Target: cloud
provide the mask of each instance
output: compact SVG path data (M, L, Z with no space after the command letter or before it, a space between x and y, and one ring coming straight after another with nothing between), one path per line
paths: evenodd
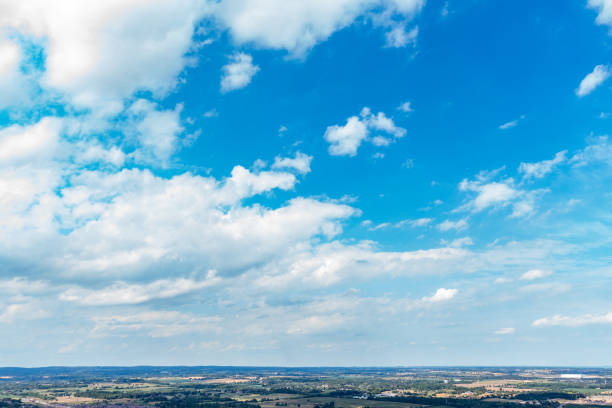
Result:
M221 79L221 92L228 92L246 87L250 83L252 78L260 69L260 68L252 63L252 57L244 53L236 53L229 58L231 62L223 67L223 75Z
M353 116L349 118L344 126L335 125L327 127L324 138L330 145L328 150L331 155L347 155L353 157L357 154L357 150L364 141L368 140L376 146L388 146L395 140L404 137L406 133L405 129L395 125L394 121L383 113L373 114L369 108L364 107L359 116ZM369 139L369 136L372 131L381 131L385 133L386 137L379 135Z
M386 46L388 47L399 48L404 47L409 44L414 44L418 35L418 27L413 28L407 32L406 29L405 24L396 24L391 30L386 33Z
M504 130L515 127L518 125L520 120L524 119L524 115L520 115L522 116L518 119L507 122L499 126L499 129Z
M93 290L81 288L72 288L65 291L60 294L59 299L64 301L73 302L84 305L94 306L107 305L132 304L143 303L152 300L170 298L189 293L204 288L211 286L219 282L219 280L215 275L214 271L210 271L205 280L199 280L188 278L158 280L148 284L128 284L124 282L118 282L109 287L99 290Z
M459 186L459 191L470 191L478 193L472 204L474 211L481 211L486 208L497 205L502 204L502 205L516 198L520 193L512 187L512 180L510 179L503 182L493 182L471 181L464 179Z
M520 280L532 280L539 279L552 275L552 272L548 271L545 271L537 269L533 269L526 272L521 275Z
M27 75L21 70L21 66L24 64L21 46L14 40L0 36L0 109L7 108L18 105L28 105L33 93L33 89L34 75Z
M287 50L291 55L299 57L303 56L318 43L327 39L335 32L350 25L361 15L376 14L379 25L387 26L391 16L396 15L403 21L407 21L420 10L424 3L424 0L338 0L334 1L320 0L305 1L295 0L228 0L216 3L211 6L210 13L221 25L228 28L235 42L239 44L252 43L263 48Z
M171 311L144 311L130 314L97 316L93 317L95 325L91 333L92 336L97 336L120 335L127 336L139 331L145 331L152 337L170 337L193 332L213 332L216 328L221 320L219 316L195 316L183 313Z
M548 294L559 294L567 292L571 289L571 285L562 283L552 282L547 283L540 283L525 285L519 289L523 292L530 293L545 292Z
M525 178L542 178L551 172L558 165L566 161L566 157L567 151L565 150L555 154L554 158L550 160L544 160L539 162L531 163L525 163L523 162L519 165L518 172L523 173Z
M441 231L457 230L458 231L466 229L468 227L468 223L466 218L462 218L464 219L456 220L457 221L446 220L437 225L437 228Z
M0 130L0 163L7 164L9 163L14 164L26 161L48 159L54 155L59 147L60 139L60 132L63 125L61 119L48 117L35 124L30 126L13 125Z
M8 3L3 6L0 27L15 31L40 43L45 49L45 71L40 82L45 88L65 95L68 102L76 106L114 112L121 108L122 100L138 90L147 90L163 96L175 86L177 76L188 62L187 53L190 47L195 24L201 19L204 10L201 3L194 0L180 0L171 4L163 1L113 0L88 4L74 0L65 1L60 5L41 0L26 4L21 2ZM143 21L147 21L148 30L142 30Z
M423 297L421 301L435 303L448 301L455 297L458 292L458 289L453 289L439 288L435 293L435 294L429 297Z
M587 146L574 154L568 162L574 167L583 167L592 164L599 163L603 163L608 165L612 165L612 144L610 144L608 136L599 136L590 140Z
M515 332L515 328L509 327L507 328L502 328L495 331L494 334L499 335L505 335L514 334Z
M339 314L332 315L316 315L301 319L291 324L287 331L288 334L296 335L299 334L309 334L315 332L319 332L336 328L337 327L344 323L345 319Z
M606 65L597 65L592 72L587 75L581 82L579 86L576 90L576 96L581 97L588 95L609 78L610 74L610 68Z
M421 227L426 226L432 223L434 219L430 218L424 218L426 217L412 220L404 220L398 223L397 226L400 227L404 225L409 225L413 227Z
M310 172L310 164L313 158L313 157L297 151L294 158L281 158L280 156L276 156L274 162L271 167L274 169L283 169L283 168L296 170L299 174L306 174Z
M596 20L597 24L604 25L602 24L608 25L612 25L612 2L609 0L588 0L587 5L590 8L597 9L598 13Z
M551 317L547 317L536 320L531 325L535 327L558 326L576 327L597 324L612 324L612 312L609 313L597 315L588 314L577 316L565 316L558 314Z
M347 279L364 279L387 274L411 276L429 271L438 271L443 270L467 256L470 252L461 248L444 247L425 250L398 252L377 251L367 242L363 242L356 245L345 245L336 241L314 247L308 250L298 252L287 258L278 260L278 262L265 267L255 281L258 287L279 290L291 285L298 285L302 287L312 287L331 286Z
M128 136L131 134L137 141L139 149L134 152L133 156L138 162L156 165L163 167L167 167L173 155L182 147L180 137L184 130L180 118L181 105L179 105L173 110L159 110L157 105L149 101L143 99L139 99L130 106L127 111L129 116L128 123Z
M527 216L533 213L535 209L537 200L549 190L545 189L525 190L518 187L513 178L508 178L497 180L499 173L505 169L501 168L491 171L483 171L476 175L475 180L464 179L459 184L459 191L476 193L476 195L455 211L470 211L475 213L480 212L486 209L496 209L511 206L512 210L510 217L514 218ZM546 164L539 166L537 165L525 167L530 171L536 172L537 171L542 171Z
M411 106L411 102L409 101L407 101L399 105L397 109L403 112L408 113L414 111L414 110Z
M361 144L367 137L369 133L366 125L357 116L348 117L346 124L343 126L334 125L327 128L324 137L327 142L330 143L329 152L332 155L347 155L352 157L357 154L357 150Z
M33 320L45 318L49 316L48 312L38 307L35 307L33 303L13 303L5 305L0 309L0 324L5 323L11 323L20 320Z

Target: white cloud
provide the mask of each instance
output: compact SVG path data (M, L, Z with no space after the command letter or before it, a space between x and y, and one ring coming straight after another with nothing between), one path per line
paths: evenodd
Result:
M230 62L222 68L223 70L223 75L221 79L221 92L228 92L246 87L251 81L252 77L258 72L260 68L252 63L252 56L242 53L236 53L230 57Z
M498 335L505 335L514 334L515 332L515 328L509 327L507 328L502 328L495 331L494 333Z
M347 155L352 157L356 155L358 149L362 143L367 140L376 146L388 146L395 140L404 137L406 133L405 129L395 125L394 121L383 113L373 114L369 108L364 107L360 113L360 116L353 116L347 119L347 123L343 126L335 125L327 127L324 137L330 145L328 150L331 155ZM381 131L385 133L386 137L379 135L369 138L371 131Z
M44 318L49 316L48 312L40 308L35 307L32 303L12 303L6 305L2 308L0 308L0 323L11 323L20 320L32 320Z
M206 111L203 115L204 117L209 118L218 117L219 115L218 111L214 108L213 109Z
M513 183L511 179L501 182L493 182L471 181L464 179L459 186L459 191L472 191L478 193L472 204L475 211L480 211L488 207L506 203L516 198L520 193L510 185Z
M0 108L4 108L17 105L22 104L27 102L31 92L31 80L34 78L28 78L25 74L20 71L20 65L22 62L22 55L20 46L15 42L9 39L3 38L0 34Z
M592 72L587 75L581 82L579 86L576 90L576 96L582 97L587 95L593 91L604 82L608 79L611 73L609 67L606 65L597 65Z
M418 35L418 27L413 28L407 32L405 24L397 24L390 30L386 34L386 47L392 47L397 48L404 47L409 44L414 44Z
M532 214L536 207L536 201L544 194L548 192L548 189L525 190L519 188L512 177L499 180L495 180L504 168L502 168L487 172L483 171L476 175L475 180L464 179L459 184L459 190L465 192L471 192L476 193L474 197L469 200L455 211L464 211L479 212L489 208L496 209L503 208L511 206L512 210L510 217L514 218L528 216ZM530 171L544 171L536 165L535 167L528 167ZM545 163L542 167L546 167Z
M371 143L376 146L382 147L386 147L390 145L392 141L390 138L388 138L378 135L380 136L376 136L371 139Z
M453 289L439 288L433 296L427 297L422 298L422 301L427 302L435 303L442 302L450 300L455 297L458 292L458 289Z
M539 269L533 269L526 272L521 275L520 280L533 280L543 278L552 275L552 272L548 271L544 271Z
M59 146L60 138L60 132L63 125L61 120L56 118L45 118L36 124L29 126L13 125L0 130L0 163L12 163L35 160L39 160L52 157Z
M176 78L188 61L186 54L190 48L194 26L203 15L202 4L194 0L181 0L170 3L159 0L144 2L137 0L111 0L102 2L86 3L76 0L68 0L57 4L42 0L30 2L4 2L0 16L0 27L18 31L22 35L32 37L44 45L46 57L45 64L46 68L42 80L44 87L65 94L69 102L77 106L117 112L123 100L138 90L147 90L163 95L174 87ZM142 29L143 21L147 22L147 30Z
M462 230L468 227L468 223L466 218L461 219L456 221L446 220L437 225L437 227L440 231L459 230L457 231Z
M566 161L566 158L567 150L556 153L553 159L532 163L526 163L522 162L519 166L518 171L524 174L524 178L541 178L548 174L558 165Z
M598 13L596 20L597 24L612 25L612 2L609 0L588 0L587 4L589 8L597 9Z
M469 253L466 249L446 247L415 251L397 252L376 251L372 248L371 243L365 242L354 245L344 245L338 242L333 242L325 245L320 245L309 250L299 252L288 258L281 260L277 264L266 266L256 280L256 284L260 287L270 289L278 289L285 288L289 285L300 285L304 287L312 287L329 286L347 279L369 278L383 274L402 275L412 275L432 271L444 270L465 257Z
M413 227L421 227L429 225L434 220L431 218L424 218L426 217L412 220L403 220L396 224L396 226L401 227L405 225L409 225Z
M424 0L312 0L308 1L294 0L226 0L212 4L210 11L223 26L228 27L234 40L239 44L254 43L260 47L286 50L295 56L302 56L318 43L327 39L336 31L348 26L359 16L375 10L379 12L377 20L384 20L387 26L390 15L398 14L405 20L410 18L422 8Z
M20 55L20 49L18 45L12 41L2 39L0 42L0 79L3 79L17 71L21 56Z
M280 156L276 156L274 162L271 167L274 169L281 169L285 168L297 170L296 171L301 174L306 174L310 172L310 164L313 158L313 157L306 154L297 151L294 158L281 158Z
M127 111L130 116L129 122L130 128L126 129L126 132L133 132L140 148L135 151L134 156L137 161L164 167L168 165L172 157L181 148L180 136L184 131L180 118L180 112L182 107L179 105L173 110L158 110L158 107L153 103L143 99L139 99L132 104Z
M599 137L591 139L586 147L575 154L568 162L574 167L583 167L595 163L602 162L612 166L612 145L609 141L608 136L599 136Z
M413 111L413 107L412 109L410 100L405 102L399 105L397 109L403 112L408 113Z
M369 133L366 125L357 116L353 116L347 119L347 123L343 126L334 125L327 128L324 137L326 141L330 143L329 152L332 155L342 155L355 156L360 145L367 137Z
M598 315L587 314L578 316L565 316L557 314L551 317L547 317L536 320L531 325L535 327L556 326L562 326L575 327L596 324L612 324L612 312L610 313Z
M215 284L220 281L215 275L214 270L207 274L206 279L200 280L188 278L158 280L148 284L128 284L124 282L118 282L109 287L99 290L94 290L82 288L72 288L65 291L60 294L59 299L65 301L78 303L84 305L103 305L136 304L145 302L156 299L170 298L189 293Z
M518 125L520 120L524 119L524 115L522 115L519 119L513 120L505 123L499 126L499 129L504 130L515 127Z

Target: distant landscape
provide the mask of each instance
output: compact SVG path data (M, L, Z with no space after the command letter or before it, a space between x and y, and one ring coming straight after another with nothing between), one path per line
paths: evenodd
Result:
M220 408L401 408L436 407L481 408L556 407L577 408L612 405L612 368L472 367L441 367L349 368L217 367L143 367L59 367L37 368L0 368L0 407L158 407L162 408L187 407Z

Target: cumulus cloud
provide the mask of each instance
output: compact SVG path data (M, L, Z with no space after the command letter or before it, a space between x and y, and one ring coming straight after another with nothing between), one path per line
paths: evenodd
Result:
M589 8L597 9L598 15L596 19L597 24L612 25L612 2L609 0L588 0L587 4Z
M230 62L222 68L223 72L223 75L221 79L221 92L228 92L246 87L250 83L253 76L258 72L260 68L252 63L252 56L244 53L236 53L230 57Z
M186 55L190 47L195 24L203 17L203 4L195 0L182 0L170 3L158 0L150 2L114 0L89 4L74 0L54 4L43 0L26 3L12 2L3 4L0 16L0 27L16 31L44 44L46 56L42 85L46 88L64 94L69 102L80 107L116 112L121 108L122 100L138 90L146 90L163 95L176 85L176 78L188 61ZM142 30L143 20L147 21L148 30Z
M35 78L30 78L22 72L20 68L23 58L20 45L16 42L10 39L0 36L0 108L6 108L17 105L27 104L30 98L32 91L32 82Z
M458 289L452 289L440 288L431 296L422 298L422 301L434 303L443 302L450 300L455 297L458 292Z
M353 116L349 118L344 126L335 125L327 127L324 137L330 145L328 150L331 155L347 155L352 157L356 155L358 149L363 142L367 140L376 146L388 146L394 141L405 136L406 130L395 125L394 121L383 113L373 114L369 108L364 107L359 116ZM382 131L386 136L377 135L372 138L368 138L373 131Z
M577 96L582 97L588 95L607 80L611 74L610 69L607 65L597 65L592 72L585 76L585 77L581 82L579 86L575 91Z
M306 174L310 172L310 164L313 158L313 157L300 152L296 152L295 156L296 157L292 158L276 156L274 162L271 167L274 169L292 169L296 170L299 174Z
M330 143L329 152L332 155L347 155L352 157L356 155L358 149L361 144L367 137L369 133L366 125L356 115L349 118L344 126L334 125L327 128L324 137L327 142Z
M127 133L132 135L136 140L139 148L133 154L136 161L166 167L169 163L173 155L180 149L181 145L180 136L184 131L180 117L181 106L179 104L174 110L159 110L156 104L140 98L132 104L127 111L129 115Z
M298 57L302 56L318 43L327 39L335 32L351 24L361 15L371 12L377 12L379 25L390 26L390 16L398 14L405 22L418 12L424 4L424 0L339 0L335 1L319 0L306 1L294 0L226 0L212 4L210 12L221 25L228 28L234 40L239 44L252 43L264 48L283 49Z
M605 314L588 314L577 316L566 316L558 314L551 317L547 317L538 319L533 322L532 326L536 327L557 326L561 326L574 327L597 324L612 324L612 312Z

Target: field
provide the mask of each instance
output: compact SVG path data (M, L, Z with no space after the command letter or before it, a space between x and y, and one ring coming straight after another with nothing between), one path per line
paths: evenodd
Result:
M75 368L52 367L35 369L0 368L0 407L96 407L131 408L135 407L270 408L406 408L445 407L468 408L576 408L612 406L612 369L474 368L293 368L219 367L85 367Z

